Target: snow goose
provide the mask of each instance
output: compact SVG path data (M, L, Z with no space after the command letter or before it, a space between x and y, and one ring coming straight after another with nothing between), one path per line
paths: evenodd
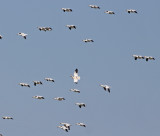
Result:
M79 106L79 108L84 107L86 107L85 103L77 103L75 104Z
M66 131L67 133L69 129L67 127L63 126L57 126L57 127L62 129Z
M143 57L147 60L145 61L151 60L155 60L155 58L151 56L145 56Z
M36 86L38 84L42 84L42 82L40 81L32 81L34 82L34 86Z
M81 126L85 127L87 126L83 123L77 123L75 124Z
M71 124L67 123L59 123L65 126L67 128L68 128L69 131L70 129Z
M30 87L30 85L26 83L19 83L19 85L27 87Z
M72 9L68 8L62 8L63 12L72 12Z
M72 29L76 29L76 26L74 25L66 25L66 27L67 27L71 30Z
M46 82L47 81L55 82L52 78L45 78Z
M95 42L91 39L85 39L81 41L88 43L86 42Z
M37 96L33 96L32 98L39 99L46 99L42 96L38 96L37 94Z
M80 90L76 89L70 89L70 91L80 93Z
M132 13L138 13L136 10L132 9L128 9L126 10L129 14Z
M144 59L144 57L139 55L133 55L133 56L135 60L140 59Z
M80 81L80 76L78 76L78 69L75 69L74 74L74 76L71 75L71 76L74 81L74 83L76 83L77 85L78 81L79 79Z
M110 94L110 86L106 85L101 85L99 86L104 87L102 88L106 91L107 90Z
M4 116L1 118L6 119L12 119L13 121L13 118L8 116Z
M65 100L65 98L63 97L57 97L53 99L60 101Z
M111 11L106 11L103 13L111 14L115 14L115 12Z
M23 33L19 32L21 33L16 34L22 36L25 40L26 38L26 37L28 34Z
M96 9L100 9L100 7L96 5L89 5L89 7Z

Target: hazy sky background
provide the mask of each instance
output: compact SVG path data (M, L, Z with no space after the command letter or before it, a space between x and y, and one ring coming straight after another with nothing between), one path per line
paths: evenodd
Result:
M0 119L0 133L4 136L66 136L64 135L73 136L106 136L160 136L160 110L159 106L160 102L160 89L159 85L160 79L160 29L159 0L76 0L9 0L1 1L0 8L1 17L0 22L0 34L4 37L0 42L0 76L1 86L0 105L1 109L0 116L11 116L15 120L6 120ZM155 57L155 61L136 60L131 56L134 54ZM78 84L74 84L70 76L77 67L81 78ZM73 125L68 133L58 128L60 122L67 122ZM53 30L48 32L40 31L36 28L39 26L53 27ZM111 93L105 92L99 84L107 84L111 86ZM81 109L74 104L77 102L84 102L87 107ZM136 9L139 14L128 14L125 9ZM21 82L29 83L31 88L22 87L17 84ZM33 80L39 80L43 82L43 85L33 86ZM94 39L94 43L85 43L81 41L87 38ZM28 34L27 39L17 35L18 32L23 32ZM91 4L98 5L102 9L92 9L87 5ZM70 13L63 12L60 8L70 8L74 11ZM73 25L77 26L76 30L70 30L64 25ZM46 98L43 100L32 99L36 95L41 95ZM54 79L55 83L48 82L43 79L46 77L50 77ZM63 97L67 100L59 102L53 99L55 97ZM103 12L107 10L115 11L115 15L108 15ZM76 88L80 90L80 94L68 91L72 88ZM78 122L82 122L86 124L86 128L74 125Z

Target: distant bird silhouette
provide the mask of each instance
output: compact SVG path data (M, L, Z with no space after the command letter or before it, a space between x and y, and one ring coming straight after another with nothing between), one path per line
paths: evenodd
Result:
M39 99L46 99L42 96L38 96L37 94L37 96L33 96L32 98Z
M110 86L106 85L101 85L99 86L104 87L102 88L106 91L107 90L110 94Z
M84 107L86 107L85 103L77 103L75 104L79 106L79 108Z
M13 121L13 118L8 116L4 116L1 118L6 119L12 119Z
M72 9L68 8L62 8L63 12L72 12Z
M145 56L143 57L147 60L145 61L151 60L155 60L155 58L151 56Z
M131 13L139 13L134 9L127 9L126 11L130 14Z
M0 37L1 40L3 38L1 34Z
M46 82L47 81L55 82L52 78L45 78Z
M76 26L74 25L66 25L66 27L67 27L71 30L72 29L76 29Z
M89 7L96 9L100 9L100 7L96 5L89 5Z
M95 42L91 39L85 39L81 41L88 43L86 42Z
M46 31L44 32L48 31L51 31L53 29L50 27L36 27L41 31Z
M140 59L144 59L144 57L139 55L133 55L133 56L135 60Z
M65 126L67 128L68 128L69 131L70 129L71 124L67 123L59 123Z
M76 89L70 89L70 91L80 93L80 90Z
M106 11L103 13L111 14L115 14L115 12L111 11Z
M65 98L63 97L57 97L53 99L60 101L65 100Z
M81 126L85 127L87 126L83 123L77 123L75 124Z
M67 133L69 129L67 127L63 126L56 126L66 131Z
M74 83L76 83L77 85L78 81L79 79L80 81L80 76L78 76L78 70L77 68L74 72L74 76L71 75L71 76L74 81Z
M26 37L28 34L23 33L19 32L21 33L16 34L22 36L25 40L26 38Z
M34 86L36 86L38 84L42 84L42 82L40 81L32 81L34 82Z
M27 87L30 87L30 85L26 83L19 83L19 85Z

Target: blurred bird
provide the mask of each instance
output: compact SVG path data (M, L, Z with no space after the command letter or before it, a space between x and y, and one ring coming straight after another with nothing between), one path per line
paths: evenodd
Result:
M83 123L77 123L75 124L81 126L85 127L87 126Z
M78 69L75 69L74 74L74 76L71 75L71 76L74 81L74 83L76 83L77 85L78 81L79 79L80 81L80 76L78 76Z
M115 12L111 11L106 11L103 13L111 14L115 14Z
M80 90L76 89L70 89L70 91L80 93Z
M86 42L95 42L91 39L85 39L81 41L88 43Z
M106 85L101 85L100 84L101 88L102 86L105 91L108 90L109 94L110 92L110 86Z
M62 8L63 12L72 12L72 9L68 8Z
M63 126L56 126L66 131L67 133L69 129L67 127Z
M1 34L0 37L1 40L3 38Z
M76 29L76 26L74 25L66 25L66 27L67 27L71 30L72 29Z
M84 107L86 107L85 103L77 103L75 104L79 106L79 108Z
M89 5L89 7L96 9L100 9L100 7L96 5Z
M155 60L155 58L151 56L145 56L143 57L147 60L145 61L151 60Z
M40 81L32 81L34 82L34 86L36 86L38 84L42 84L42 82Z
M19 85L27 87L30 87L30 85L26 83L19 83Z
M65 98L63 97L57 97L53 99L60 101L65 100Z
M13 118L8 116L4 116L1 118L6 119L12 119L13 121Z
M128 9L126 10L129 14L132 13L138 13L136 10L132 9Z
M22 36L25 40L26 38L26 37L28 34L23 33L19 32L21 33L16 34Z
M69 131L70 129L71 124L67 123L59 123L65 126L67 128L68 128Z
M45 78L46 82L47 81L55 82L52 78Z
M31 98L40 99L46 99L42 96L34 96Z
M144 57L139 55L133 55L133 56L135 60L140 59L144 59Z

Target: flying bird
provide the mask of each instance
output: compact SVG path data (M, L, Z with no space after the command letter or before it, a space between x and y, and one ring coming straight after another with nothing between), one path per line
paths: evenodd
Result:
M66 25L66 27L67 27L71 30L72 29L76 29L76 26L74 25Z
M130 14L131 13L139 13L134 9L127 9L126 11Z
M65 100L65 98L63 97L57 97L53 99L60 101Z
M74 83L76 83L77 85L78 81L79 79L80 81L80 76L78 76L78 69L75 69L74 74L74 76L71 75L71 76L74 81Z
M111 14L115 14L115 12L111 11L106 11L103 13Z
M147 60L145 61L151 60L155 60L155 58L151 56L145 56L143 57Z
M3 38L1 34L0 37L1 40Z
M34 86L36 86L38 84L42 84L42 82L40 81L32 81L34 82Z
M81 126L85 127L87 126L83 123L77 123L75 124Z
M72 12L72 9L68 8L62 8L63 12Z
M25 40L26 38L26 37L28 34L23 33L19 32L21 33L16 34L22 36Z
M44 32L48 31L51 31L53 29L50 27L36 27L41 31L46 31Z
M91 39L85 39L81 41L88 43L86 42L95 42Z
M89 5L89 7L96 9L100 9L100 7L96 5Z
M67 128L68 128L69 131L70 129L71 124L67 123L59 123L65 126Z
M110 86L106 85L101 85L99 86L104 87L102 88L106 91L107 90L110 94Z
M70 91L80 93L80 90L76 89L70 89Z
M45 78L46 82L47 81L55 82L52 78Z
M67 127L63 126L56 126L66 131L67 133L69 129Z
M42 96L38 96L37 94L37 96L33 96L32 98L39 99L46 99Z
M26 83L20 83L18 84L22 86L29 87L30 89L30 85Z
M133 56L135 60L140 59L144 59L144 57L140 55L133 55Z
M79 108L84 107L86 107L85 103L77 103L75 104L79 106Z
M12 119L13 121L13 118L8 116L4 116L1 118L6 119Z

